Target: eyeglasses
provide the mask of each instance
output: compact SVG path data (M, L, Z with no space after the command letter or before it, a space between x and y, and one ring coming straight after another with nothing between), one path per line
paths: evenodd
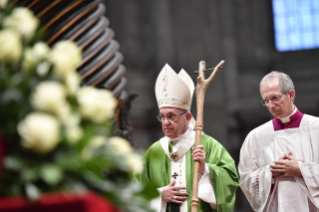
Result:
M175 122L178 118L179 117L182 115L186 114L188 112L186 111L182 112L182 113L177 115L173 114L170 114L166 116L160 115L156 116L158 120L158 121L162 122L166 119L165 118L169 121Z
M270 98L262 99L261 102L263 106L267 106L270 102L270 101L274 103L277 103L279 100L280 102L280 100L283 95L283 94L281 95L275 95Z

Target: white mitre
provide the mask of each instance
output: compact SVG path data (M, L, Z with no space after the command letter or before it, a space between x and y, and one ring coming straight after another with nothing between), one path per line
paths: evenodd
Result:
M191 78L184 69L181 69L181 70L178 74L179 77L186 83L189 88L191 95L191 100L193 97L195 86L193 80Z
M193 80L191 78L183 68L178 74L178 75L188 86L190 90L191 94L191 98L192 98L194 93L195 87ZM194 116L192 116L191 122L193 125L194 127L196 124L196 119L195 121Z
M158 75L155 86L155 92L158 105L159 108L166 107L171 107L178 108L190 111L192 100L193 92L190 91L188 84L184 82L185 76L179 77L171 67L167 63ZM185 71L182 75L186 75L190 78L187 80L192 80Z

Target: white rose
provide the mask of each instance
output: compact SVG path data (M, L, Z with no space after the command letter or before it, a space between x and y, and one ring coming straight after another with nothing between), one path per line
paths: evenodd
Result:
M106 121L112 117L113 117L114 111L117 103L115 99L110 91L101 89L97 89L93 87L83 87L81 88L80 88L77 94L77 98L80 106L80 110L82 117L96 123L101 123Z
M59 141L60 131L59 121L55 117L42 113L31 113L23 120L18 124L18 132L22 138L22 146L33 151L38 153L43 154L47 153L51 151L55 148Z
M64 79L66 87L67 92L71 95L75 95L80 86L81 78L78 73L74 72L70 72L66 74Z
M32 49L30 48L26 48L23 54L24 56L23 55L23 60L22 64L24 72L25 71L27 71L32 67L37 64L37 61L33 54Z
M31 102L32 106L40 110L53 113L56 114L58 113L59 109L65 105L66 93L64 88L63 85L57 82L50 81L47 81L40 83L36 88L33 94L32 93Z
M66 137L68 142L72 144L74 144L78 142L82 137L83 136L83 132L82 128L81 128L78 126L74 126L70 127L67 127L66 130Z
M84 160L88 160L88 159L92 158L93 152L98 148L99 148L104 145L107 139L106 137L102 136L96 136L92 138L91 138L83 150L81 154L81 155Z
M81 51L74 42L68 41L61 41L54 45L49 58L52 63L54 66L54 70L58 75L63 77L69 72L75 72L76 68L81 64L82 57L81 59Z
M112 148L119 154L127 154L131 152L132 152L132 148L128 141L123 138L116 136L109 138L109 143Z
M65 103L66 104L61 104L57 112L57 115L62 124L67 127L71 127L78 126L80 123L81 119L80 114L71 112L73 111L69 104Z
M132 153L125 156L125 160L128 166L131 173L133 174L137 174L142 172L143 170L143 160L141 156L137 154L133 153Z
M68 126L74 126L78 125L79 121L75 123L74 120L75 116L76 118L75 114L72 114L72 109L70 105L65 101L57 105L58 108L57 109L55 114L56 114L63 125ZM70 120L73 123L71 124L70 125ZM79 118L79 115L78 116Z
M50 64L46 61L42 61L44 62L39 63L36 68L36 71L39 76L44 76L48 74L46 73L48 73L50 69Z
M90 147L94 148L98 148L104 145L106 141L107 138L104 136L97 136L93 137L91 140L90 138L89 145Z
M5 28L9 28L13 29L17 31L23 36L27 38L30 38L34 33L39 24L39 20L33 15L33 12L28 9L23 7L19 7L14 9L11 15L5 18L3 23Z
M0 0L0 8L3 9L6 7L8 0Z
M21 56L22 52L22 47L21 38L19 34L12 30L6 29L0 31L0 62L13 62L19 60Z
M37 42L32 48L28 48L24 51L24 55L23 66L24 70L27 70L37 65L42 61L47 58L48 55L50 50L47 44L46 44L42 42Z
M72 113L71 109L69 105L66 104L60 108L58 112L58 116L60 120L66 128L66 136L69 143L74 144L76 143L82 138L83 132L82 128L79 125L81 120L80 119L80 115L75 113Z
M46 43L42 42L38 42L33 46L32 50L33 49L34 56L39 60L37 61L40 61L47 58L49 54L50 50L49 46Z

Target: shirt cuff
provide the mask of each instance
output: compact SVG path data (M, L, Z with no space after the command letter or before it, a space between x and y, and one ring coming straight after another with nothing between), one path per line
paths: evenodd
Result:
M208 165L206 163L205 166L205 171L200 179L198 184L199 188L198 193L198 197L204 201L210 204L213 209L216 209L217 207L216 199L212 185L210 177Z
M302 161L298 161L298 166L302 176L303 178L303 174L301 170L302 170L301 167L303 164L303 162Z
M165 212L166 208L167 202L162 201L162 191L163 187L161 188L157 188L157 190L159 193L160 194L159 197L152 199L150 203L150 207L157 212Z

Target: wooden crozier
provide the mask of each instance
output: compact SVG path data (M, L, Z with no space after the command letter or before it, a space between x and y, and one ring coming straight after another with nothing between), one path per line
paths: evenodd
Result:
M214 69L212 73L209 78L205 80L205 75L204 71L206 68L206 64L203 60L199 64L199 75L197 78L197 83L195 92L196 96L197 114L196 118L195 133L195 148L199 145L201 144L201 136L203 128L203 110L205 95L208 86L218 71L224 63L224 61L221 61ZM196 161L194 162L193 183L192 196L191 205L191 212L197 212L198 210L198 190L199 168L199 163L200 162Z

